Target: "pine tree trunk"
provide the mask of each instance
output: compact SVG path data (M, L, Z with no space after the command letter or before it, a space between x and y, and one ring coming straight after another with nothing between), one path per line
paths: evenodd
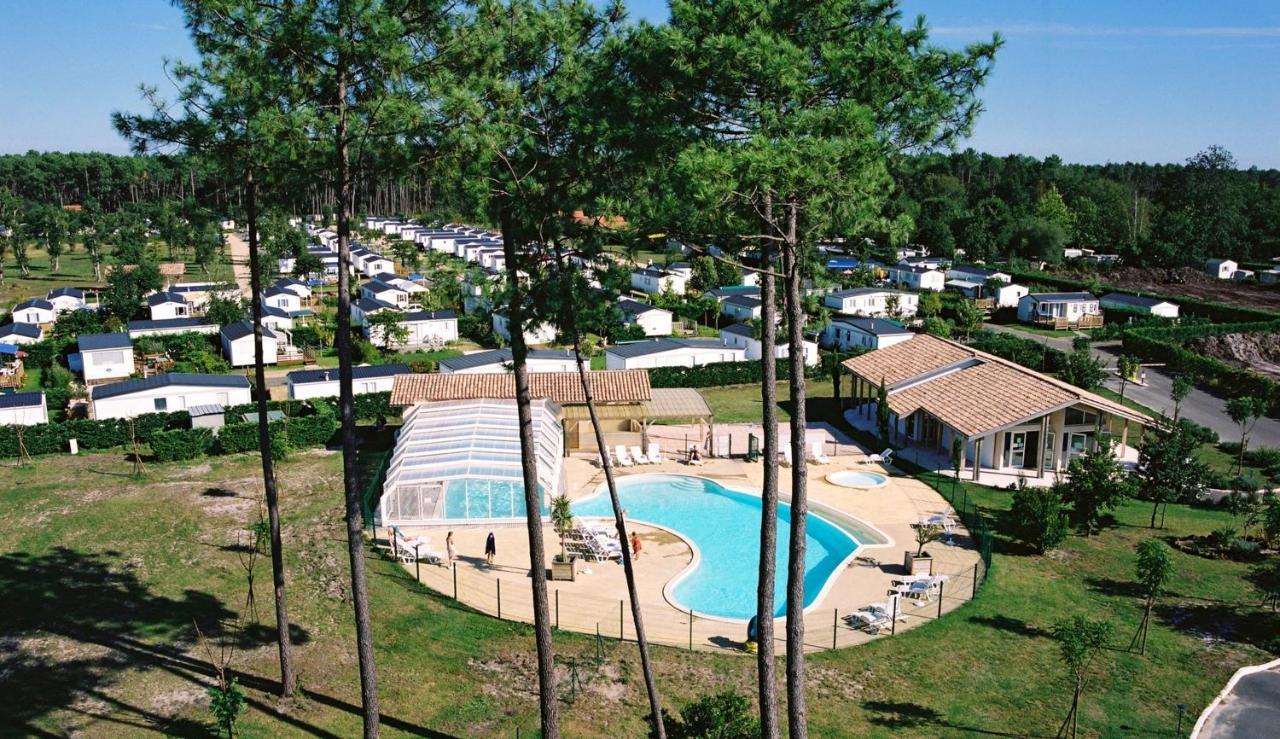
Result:
M348 551L352 578L352 588L362 700L364 737L375 739L379 733L379 717L376 671L365 568L357 460L357 446L352 383L351 332L350 304L351 300L350 247L350 160L347 97L347 72L344 59L338 58L336 100L338 119L335 143L337 147L337 173L338 295L336 341L339 358L339 407L343 456L343 474ZM341 28L339 33L345 35L347 29Z
M662 713L660 695L657 690L635 578L631 551L613 470L604 435L596 410L589 377L582 361L581 340L576 323L576 310L568 310L566 314L566 327L573 340L574 359L605 476L616 528L621 547L622 559L643 675L651 714L653 736L657 739L665 739L666 733ZM558 245L556 252L557 269L564 270Z
M268 515L277 637L281 674L281 695L286 698L293 694L296 684L293 666L286 595L279 506L268 422L268 396L265 377L262 320L262 287L260 283L257 217L257 188L250 149L245 181L247 200L246 212L252 298L251 303L255 359L255 390L257 398L259 448L261 456L264 494Z
M531 566L535 640L538 664L540 717L543 737L559 737L559 722L554 659L545 570L545 554L542 531L537 470L537 457L534 439L527 365L527 348L523 337L524 309L517 257L516 240L508 214L504 211L501 225L509 293L508 324L512 354L522 462L522 471Z
M786 306L788 312L790 416L792 463L791 519L788 562L786 615L787 619L787 683L789 736L793 739L804 739L807 735L807 704L805 695L804 632L804 588L807 514L807 464L804 446L806 429L803 331L804 313L801 298L802 271L797 237L796 204L787 203L787 229L783 254L783 272L786 277Z
M762 320L761 333L761 387L763 435L763 473L759 568L757 594L757 669L761 734L766 739L776 739L779 735L778 705L774 635L776 566L778 478L777 390L776 334L777 318L775 282L773 274L773 243L766 237L760 242ZM772 195L765 195L763 233L772 236Z

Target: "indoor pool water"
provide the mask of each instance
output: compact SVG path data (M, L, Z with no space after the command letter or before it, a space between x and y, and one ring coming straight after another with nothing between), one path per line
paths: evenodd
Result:
M759 528L762 506L759 496L727 489L709 479L672 475L640 475L618 480L619 496L629 520L657 525L674 531L693 544L700 553L700 561L669 590L678 607L712 617L746 620L755 615L759 548ZM810 606L843 563L857 550L859 543L848 531L811 512L808 516L804 606ZM784 615L788 532L791 518L790 506L779 503L775 593L776 615ZM602 486L600 492L573 504L574 514L586 517L613 517L607 490Z
M454 520L483 519L524 518L526 514L523 485L519 482L479 479L459 479L448 482L444 498L444 518ZM542 507L543 516L547 514L545 503Z

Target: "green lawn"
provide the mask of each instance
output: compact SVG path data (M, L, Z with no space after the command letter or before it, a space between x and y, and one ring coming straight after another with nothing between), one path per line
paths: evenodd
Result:
M759 385L736 385L699 389L701 393L711 408L717 423L759 423L762 416L762 404ZM831 421L830 415L838 418L839 414L835 409L832 386L830 381L810 380L806 390L808 416L812 419L821 416ZM779 420L789 420L790 396L788 382L778 382L776 391L779 405Z
M1058 338L1073 338L1080 334L1080 332L1069 330L1060 330L1020 323L1000 324L1004 328L1023 333Z
M145 480L134 481L123 453L40 458L27 468L6 468L0 501L0 631L8 639L0 662L9 690L0 706L0 723L15 734L125 736L144 734L207 735L207 654L194 643L193 621L213 636L245 616L245 580L236 549L255 514L256 460L250 454L147 467ZM1242 565L1173 553L1177 576L1157 608L1146 657L1126 650L1141 613L1132 585L1133 546L1146 537L1205 533L1231 521L1222 511L1170 506L1167 530L1147 530L1149 506L1138 501L1117 509L1111 526L1093 538L1071 537L1060 551L1032 557L999 536L991 578L974 601L938 621L868 645L809 656L809 710L813 736L1052 736L1066 710L1070 695L1048 628L1074 613L1106 618L1115 624L1115 649L1099 659L1081 710L1085 736L1167 736L1173 730L1176 704L1185 703L1194 718L1237 667L1269 659L1260 644L1280 631L1280 618L1255 608ZM248 690L251 707L241 726L243 737L357 735L359 695L341 515L341 459L332 452L293 455L279 467L291 613L296 627L301 698L282 704L270 693L275 677L268 564L258 561L258 622L240 633L231 666ZM531 736L538 719L530 628L478 615L419 589L394 565L372 554L367 561L385 735ZM645 693L633 646L605 642L605 663L596 666L594 639L558 632L555 643L561 663L577 660L581 685L577 702L561 704L566 736L642 736ZM699 694L729 688L754 690L754 661L749 657L654 648L658 684L668 705L678 707ZM966 484L972 497L998 525L1010 494ZM389 442L385 435L361 448L381 454ZM810 633L819 634L831 624L810 623ZM820 396L810 408L828 412Z

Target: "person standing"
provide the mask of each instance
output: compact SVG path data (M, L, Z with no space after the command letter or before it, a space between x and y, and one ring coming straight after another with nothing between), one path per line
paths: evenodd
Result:
M491 530L487 536L485 546L485 553L486 563L491 566L492 566L496 552L496 540L495 535Z
M632 550L632 555L633 559L639 557L642 549L642 544L637 532L633 531L630 537L630 543Z
M449 531L446 537L446 549L447 565L451 566L455 560L456 554L452 531Z

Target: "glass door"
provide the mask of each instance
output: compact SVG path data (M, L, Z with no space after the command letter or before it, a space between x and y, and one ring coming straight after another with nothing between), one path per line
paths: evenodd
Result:
M1026 438L1027 434L1024 432L1012 432L1009 436L1009 466L1019 470L1025 466L1026 448Z
M1047 431L1045 436L1041 458L1041 466L1043 470L1052 471L1054 453L1055 433L1051 431Z

